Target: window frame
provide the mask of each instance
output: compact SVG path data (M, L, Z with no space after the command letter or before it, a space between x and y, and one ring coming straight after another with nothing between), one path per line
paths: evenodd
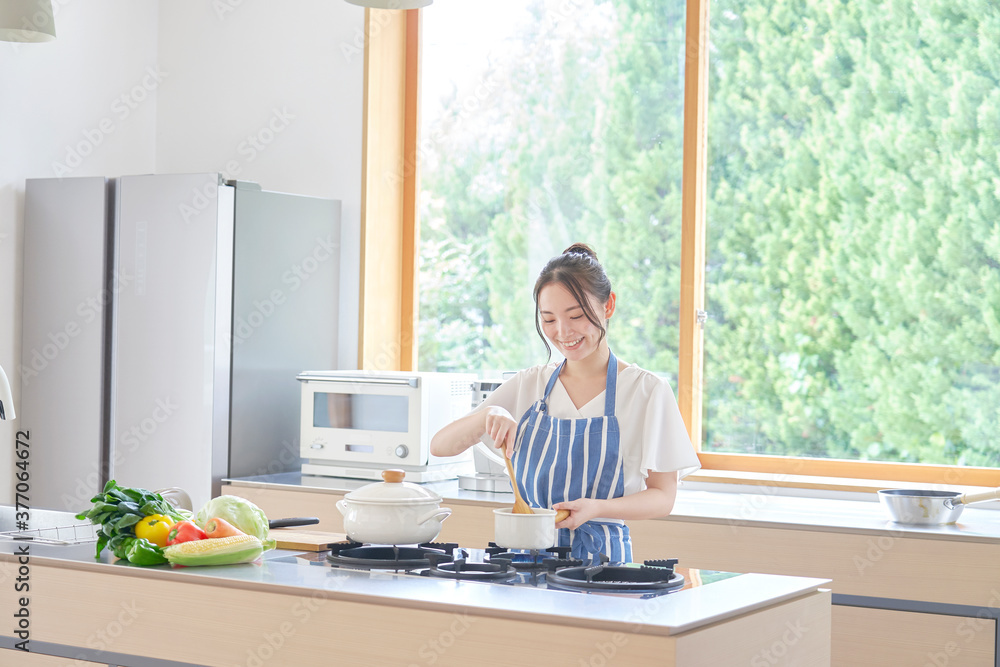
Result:
M415 370L417 359L419 221L417 201L419 194L419 97L421 9L405 10L366 9L365 24L361 270L359 353L363 369ZM782 485L796 486L795 478L848 478L904 483L1000 487L1000 469L988 468L702 452L704 322L698 317L705 309L708 60L709 0L686 0L685 90L683 144L681 274L678 405L705 472L749 473L729 480L734 483L772 484L775 478L790 479ZM838 488L837 483L827 483L826 488Z
M358 360L362 370L413 370L416 364L417 282L419 239L417 204L419 186L416 152L419 118L420 10L389 10L365 8L364 21L364 54L362 136L362 171L360 257L359 340Z

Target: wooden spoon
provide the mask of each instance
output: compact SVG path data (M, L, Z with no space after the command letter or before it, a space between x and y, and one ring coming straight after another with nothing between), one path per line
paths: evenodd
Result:
M505 454L504 458L515 497L515 501L512 512L516 514L534 514L533 510L523 499L520 493L511 461ZM571 514L568 510L559 510L555 516L555 523L559 523Z
M510 458L504 455L504 458L514 494L515 498L513 509L513 513L518 514L534 514L532 508L525 502L520 493Z

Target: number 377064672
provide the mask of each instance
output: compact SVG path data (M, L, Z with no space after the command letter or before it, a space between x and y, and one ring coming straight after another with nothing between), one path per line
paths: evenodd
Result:
M15 451L16 455L15 472L15 509L16 513L15 520L19 530L26 529L29 517L30 485L29 461L30 457L30 436L29 431L17 431L16 436L16 444Z

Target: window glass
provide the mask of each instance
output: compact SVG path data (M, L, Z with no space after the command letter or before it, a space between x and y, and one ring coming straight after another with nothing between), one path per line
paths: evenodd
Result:
M409 424L409 400L408 396L355 393L335 393L315 392L313 403L313 427L374 431L407 432Z
M619 297L608 335L618 357L674 378L677 369L684 42L684 2L636 2L509 0L500 4L438 0L423 13L420 163L419 369L476 372L488 376L545 362L545 348L535 331L531 290L543 263L576 241L594 246Z
M1000 112L1000 6L989 2L803 1L713 0L711 7L707 303L710 317L705 330L705 451L986 466L1000 466Z

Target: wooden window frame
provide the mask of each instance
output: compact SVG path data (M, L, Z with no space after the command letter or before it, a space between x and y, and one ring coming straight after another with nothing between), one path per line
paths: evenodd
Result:
M417 280L419 247L417 200L419 191L416 158L419 118L420 10L366 9L364 21L365 36L362 147L361 241L359 319L359 361L361 370L415 370L417 355L416 325L418 320Z
M363 370L415 370L417 362L419 223L418 217L419 167L417 160L419 118L420 10L365 10L365 44L361 266L359 353ZM702 452L704 326L697 315L705 309L704 271L706 246L707 133L709 0L687 0L682 196L682 232L678 404L705 471L715 474L701 477L719 478L718 473L747 473L731 482L773 484L777 477L786 487L799 485L793 480L811 477L917 483L924 485L1000 486L1000 469Z

